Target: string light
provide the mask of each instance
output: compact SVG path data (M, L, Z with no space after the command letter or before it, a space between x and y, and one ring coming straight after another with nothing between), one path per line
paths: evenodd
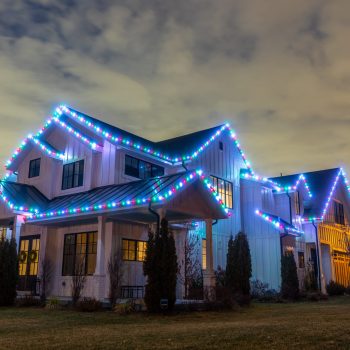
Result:
M285 225L278 220L267 214L260 211L261 210L256 210L255 213L263 219L268 222L276 228L282 231L287 231L289 234L298 236L302 234L303 234L303 232L298 230L298 229L291 227Z
M194 159L210 145L217 137L221 135L223 131L228 130L235 145L242 157L246 166L252 174L254 173L249 162L241 148L235 132L228 123L224 125L192 154L175 157L171 157L148 146L143 145L130 139L118 135L114 135L110 132L93 123L93 122L82 115L77 113L66 106L62 105L56 109L56 112L59 116L66 113L82 124L93 130L99 135L112 142L133 148L174 164L184 161L188 161Z
M72 215L97 211L109 210L111 209L125 207L133 207L148 204L146 203L152 202L159 203L164 202L172 198L174 194L183 188L189 183L198 178L204 183L206 187L217 201L221 208L227 216L231 215L230 211L226 208L224 203L219 194L215 190L211 184L210 179L204 176L202 170L197 170L183 177L173 186L171 188L152 195L151 197L136 198L119 202L114 201L101 204L90 205L74 208L68 208L56 211L48 212L38 212L26 219L29 220L38 220L47 218L67 216Z
M255 175L248 173L242 173L241 176L242 179L252 180L253 181L265 183L272 185L276 191L280 192L282 189L282 187L275 182L265 177L260 176L255 174Z
M309 222L316 222L323 221L329 207L329 205L332 199L334 192L339 181L340 177L343 177L344 183L346 187L349 194L350 194L350 188L349 183L345 172L341 167L335 179L333 184L329 195L324 206L322 213L323 214L319 217L316 216L312 217L303 218L302 221L306 223Z

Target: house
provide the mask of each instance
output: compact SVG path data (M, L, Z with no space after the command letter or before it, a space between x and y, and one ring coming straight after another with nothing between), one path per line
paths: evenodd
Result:
M26 138L7 163L7 175L1 182L0 226L3 234L11 235L17 239L19 249L20 291L35 291L43 260L48 259L53 262L54 268L48 294L64 298L70 298L72 276L78 263L83 263L84 272L87 276L84 294L103 300L108 297L109 284L107 270L109 258L114 252L121 252L125 270L121 293L126 297L142 297L145 283L142 268L149 228L156 230L162 217L167 219L174 234L178 257L181 262L185 238L189 233L199 237L205 289L215 285L214 269L226 265L227 241L241 230L247 234L251 250L254 279L259 279L275 289L280 287L280 255L287 250L293 251L298 262L299 280L305 275L305 259L313 258L312 235L309 228L316 222L322 232L324 221L322 217L309 221L306 216L319 200L318 195L311 198L306 175L273 179L261 178L254 173L230 125L226 124L164 141L154 142L132 134L66 106L60 106L37 133ZM320 248L316 253L322 252L331 254L343 252L334 246L328 249L323 238ZM177 297L183 298L183 286L178 282ZM348 210L348 197L343 195L344 209ZM315 185L315 193L321 189Z

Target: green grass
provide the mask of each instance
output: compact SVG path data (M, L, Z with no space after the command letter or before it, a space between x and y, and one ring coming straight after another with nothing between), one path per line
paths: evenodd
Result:
M341 297L322 302L308 303L270 304L254 304L249 308L231 312L206 312L181 314L173 316L153 316L142 314L119 316L112 312L82 313L65 310L57 311L32 308L0 308L0 349L159 349L316 349L350 349L350 297Z

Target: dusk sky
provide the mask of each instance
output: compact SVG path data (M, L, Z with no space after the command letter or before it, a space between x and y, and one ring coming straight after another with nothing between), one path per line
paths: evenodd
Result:
M270 176L342 166L350 172L350 1L276 0L115 0L78 1L70 0L0 0L0 121L0 159L2 164L29 132L35 132L58 104L65 103L76 109L144 137L157 141L206 128L229 121L238 134L241 145L257 173Z

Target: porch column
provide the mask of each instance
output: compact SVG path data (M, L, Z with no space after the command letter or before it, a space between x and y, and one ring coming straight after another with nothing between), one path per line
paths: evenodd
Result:
M105 236L106 218L102 216L98 216L98 222L97 243L96 266L94 275L96 288L95 291L95 296L97 299L101 299L104 297L105 263Z
M211 300L215 300L215 280L213 256L213 252L212 231L212 220L210 219L205 220L206 226L206 269L203 274L204 295L207 299Z
M20 247L19 246L21 231L21 227L24 223L24 219L25 217L21 215L16 215L14 219L13 228L11 238L16 240L17 247L17 251L19 251Z

